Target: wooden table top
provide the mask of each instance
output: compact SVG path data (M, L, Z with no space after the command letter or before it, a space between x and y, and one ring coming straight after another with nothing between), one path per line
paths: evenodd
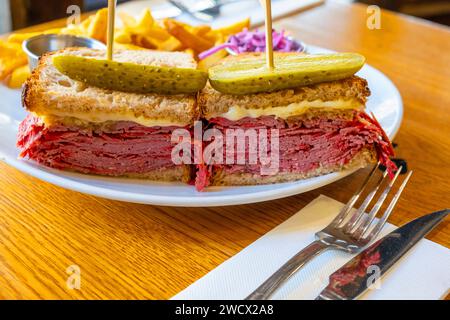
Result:
M294 214L320 194L345 202L360 183L368 170L362 170L340 181L313 191L284 199L251 205L214 208L168 208L119 202L99 198L63 189L33 178L0 162L0 299L168 299L195 281ZM450 107L450 29L437 25L383 11L380 30L369 30L366 26L367 13L364 6L330 3L322 7L276 22L276 28L285 28L305 42L341 51L356 51L365 55L369 63L389 76L398 87L403 97L405 106L404 121L396 139L398 156L407 160L410 168L416 170L412 178L389 221L397 226L429 212L449 207ZM447 220L432 232L427 238L448 247L450 244L450 228ZM81 272L81 290L69 290L65 284L69 275L65 270L71 265L79 265Z

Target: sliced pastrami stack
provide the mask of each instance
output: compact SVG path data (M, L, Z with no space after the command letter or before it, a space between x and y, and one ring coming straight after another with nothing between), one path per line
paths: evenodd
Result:
M17 144L21 151L20 155L52 168L75 171L90 174L137 177L155 180L188 182L190 178L190 164L178 164L173 161L171 155L174 144L171 139L174 130L183 129L189 132L190 128L199 115L196 102L196 94L183 94L139 93L127 92L128 87L124 85L124 91L106 89L90 85L82 81L73 80L59 71L53 63L53 57L60 57L66 55L91 59L104 58L106 52L82 48L70 48L43 56L38 66L26 83L23 93L23 105L30 113L20 126ZM115 51L114 59L118 64L132 62L137 65L170 68L183 68L183 70L195 70L197 65L190 55L178 52L145 51ZM120 77L115 83L120 83Z
M222 133L223 139L211 139L210 143L221 156L210 157L211 161L197 167L196 189L202 190L209 185L242 185L265 184L298 180L342 170L360 168L379 161L386 166L391 173L397 169L390 159L393 151L390 141L374 117L365 113L365 105L370 92L366 80L353 75L346 78L268 92L262 92L247 94L234 94L219 92L209 84L199 95L199 105L204 117L209 123L209 129L217 130ZM232 59L243 59L238 56L228 60L226 65L232 65ZM258 140L255 145L255 134ZM222 148L217 147L221 142ZM241 145L236 141L241 140Z

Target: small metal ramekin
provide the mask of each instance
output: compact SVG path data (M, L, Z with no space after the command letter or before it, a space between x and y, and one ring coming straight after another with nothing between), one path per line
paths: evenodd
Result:
M39 58L45 53L69 47L87 47L89 48L105 50L106 46L101 42L94 39L81 37L70 35L48 34L43 34L28 39L24 41L22 47L26 54L27 54L30 68L32 71L38 64Z

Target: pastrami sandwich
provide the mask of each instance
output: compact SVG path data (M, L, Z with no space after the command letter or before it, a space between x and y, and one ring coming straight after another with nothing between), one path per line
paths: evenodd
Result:
M379 160L391 170L396 168L388 158L394 154L390 141L374 117L365 113L365 105L370 92L366 80L351 74L340 79L298 86L291 88L244 94L237 89L236 94L219 92L209 84L199 95L198 101L203 117L209 122L209 128L219 130L225 138L230 130L236 137L235 129L263 131L268 140L265 147L270 153L273 139L277 140L276 152L277 170L270 172L261 169L269 164L260 160L251 162L252 155L258 152L261 145L251 147L248 141L245 142L245 150L231 149L235 161L240 152L245 154L245 161L206 163L198 166L196 183L197 189L201 190L210 185L244 185L265 184L298 180L347 169L360 168ZM241 56L229 58L223 62L235 69ZM223 138L222 159L229 158L226 154L231 148L226 143L229 139ZM251 64L252 57L259 58L255 54L245 57L247 64ZM241 138L247 139L250 135L241 132ZM270 131L276 132L276 137L270 137ZM240 84L233 79L228 84Z
M89 58L104 58L106 52L80 48L72 48L45 55L25 85L23 93L23 105L30 113L20 126L19 130L18 145L21 150L20 157L27 157L41 164L54 168L92 174L137 177L167 181L189 181L191 168L187 165L175 165L171 158L172 147L171 134L176 128L189 128L199 115L197 108L195 93L175 94L147 93L133 93L108 89L89 85L82 81L76 81L60 72L53 63L54 57L66 55ZM179 52L163 52L144 50L142 51L117 51L114 56L114 61L120 64L130 62L144 66L191 69L196 69L196 63L190 55Z

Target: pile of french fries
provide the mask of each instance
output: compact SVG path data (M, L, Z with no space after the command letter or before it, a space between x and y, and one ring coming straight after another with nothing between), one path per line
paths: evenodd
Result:
M213 30L209 25L193 26L171 19L155 20L149 9L145 9L138 18L122 12L118 13L124 27L117 28L115 32L114 49L124 49L143 50L147 49L167 51L185 51L197 59L198 54L215 46L224 43L230 35L240 32L245 28L249 28L250 21L248 18L226 27ZM30 74L27 58L21 47L24 40L42 34L68 34L92 38L106 43L108 14L107 9L101 9L95 14L90 16L79 24L71 24L66 27L47 30L39 32L11 34L6 40L0 40L0 82L5 82L10 88L20 88ZM226 56L226 52L222 50L199 62L199 68L206 69L213 65Z

